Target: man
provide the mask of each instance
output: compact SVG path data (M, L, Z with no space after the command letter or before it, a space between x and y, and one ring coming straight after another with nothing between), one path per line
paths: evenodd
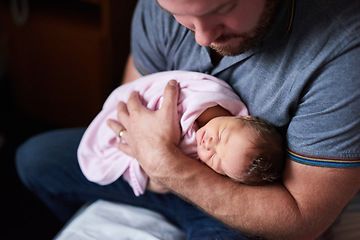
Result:
M179 94L176 82L170 82L164 94L164 102L160 111L152 112L142 107L135 92L127 104L119 103L118 123L114 122L110 124L115 134L121 133L128 145L119 145L120 149L137 158L143 168L152 180L234 229L247 235L259 236L268 239L314 239L323 233L334 221L346 204L360 190L360 118L359 103L360 72L358 66L360 51L360 4L356 0L334 1L308 0L298 1L236 0L140 0L134 16L132 38L132 53L127 64L124 82L130 81L144 74L168 70L188 70L209 73L227 81L231 85L248 107L250 114L265 118L283 130L286 135L289 153L281 183L256 187L237 184L215 173L204 165L183 155L177 147L180 138L175 105ZM101 187L88 183L75 166L74 150L83 131L68 130L49 133L32 139L18 151L17 163L20 175L28 187L34 191L61 217L65 220L85 201L101 198L143 206L160 212L180 226L187 232L189 239L242 239L240 235L187 205L172 194L158 195L150 192L141 199L132 198L121 180L109 186Z

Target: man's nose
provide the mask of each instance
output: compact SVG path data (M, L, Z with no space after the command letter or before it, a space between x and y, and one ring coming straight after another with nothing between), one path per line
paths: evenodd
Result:
M219 37L221 36L221 27L219 24L212 20L207 17L199 17L194 20L194 24L195 30L194 28L195 35L195 39L198 44L202 46L208 46L213 42Z

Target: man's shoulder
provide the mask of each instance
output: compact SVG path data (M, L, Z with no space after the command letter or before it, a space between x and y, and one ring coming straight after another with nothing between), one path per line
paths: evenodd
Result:
M295 9L295 19L294 23L297 24L307 26L304 30L308 31L315 30L323 30L318 32L319 36L324 33L337 35L337 38L348 33L352 34L355 31L359 32L360 28L360 1L356 0L346 0L342 1L330 0L306 0L302 1L297 1ZM339 32L343 33L340 35L335 34Z

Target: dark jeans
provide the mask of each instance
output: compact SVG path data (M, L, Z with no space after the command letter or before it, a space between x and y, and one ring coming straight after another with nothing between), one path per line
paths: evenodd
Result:
M170 221L181 228L187 233L188 239L250 239L228 228L220 222L212 218L200 211L195 207L172 194L156 194L149 191L137 198L127 183L120 179L110 185L102 186L88 181L82 173L79 167L76 155L78 144L85 129L68 129L48 132L31 138L18 149L16 157L16 161L18 173L23 183L43 201L59 218L65 222L76 212L78 208L86 202L90 202L99 199L125 203L142 207L159 212L163 215Z

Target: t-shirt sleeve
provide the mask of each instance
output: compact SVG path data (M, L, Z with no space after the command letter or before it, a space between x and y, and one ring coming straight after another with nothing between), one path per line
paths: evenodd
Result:
M134 65L142 75L146 75L152 73L169 70L173 70L172 68L173 54L178 45L181 44L182 39L180 35L185 35L186 29L179 24L174 18L173 16L167 13L159 7L155 0L139 0L133 16L131 32L131 51L134 61Z
M360 56L360 44L353 41L347 46L338 45L341 50L341 54L334 55L333 59L325 64L313 75L311 80L303 91L303 95L300 99L296 110L295 115L289 125L287 133L288 145L288 154L295 161L310 165L332 167L360 167L360 72L359 68Z

